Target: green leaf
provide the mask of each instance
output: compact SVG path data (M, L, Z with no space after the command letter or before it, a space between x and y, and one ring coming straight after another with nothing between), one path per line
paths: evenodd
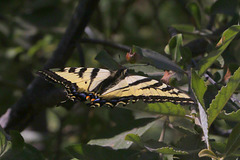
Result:
M175 24L171 26L180 32L192 32L196 29L195 28L193 25L183 24Z
M205 108L204 100L203 98L205 93L207 89L206 84L205 86L204 80L203 80L198 76L194 70L192 70L191 86L193 90L196 97L202 106Z
M224 51L229 45L231 42L239 32L240 30L240 26L238 25L234 25L224 31L222 37L220 41L221 42L221 46L216 50L212 51L207 57L202 59L199 63L200 69L198 74L201 76L217 59Z
M180 47L181 48L183 44L182 39L182 34L178 34L174 36L170 39L170 40L168 44L165 48L165 51L166 53L171 55L173 60L176 62L179 62L180 61L182 56L181 55L181 51Z
M229 136L227 144L225 150L225 154L223 155L228 156L235 151L240 147L240 123L238 123L233 129L230 135Z
M7 139L2 128L1 127L0 125L0 158L2 154L6 151L7 145Z
M78 159L81 160L121 160L125 159L135 152L130 150L112 150L112 149L108 147L103 147L94 145L90 145L78 144L76 145L72 145L66 148L66 149L73 157Z
M201 127L203 131L205 139L205 141L207 145L207 147L209 147L208 134L208 122L207 115L205 110L205 106L203 98L205 93L207 89L203 80L197 75L195 71L192 70L192 77L191 82L192 88L194 93L197 98L198 104L199 112L201 123Z
M107 146L110 147L114 149L124 149L129 148L132 144L132 143L122 140L127 136L125 135L132 134L136 134L141 136L142 135L158 121L154 121L142 127L136 128L134 128L131 130L123 132L111 138L101 139L90 140L88 143L88 144L93 145Z
M125 136L125 140L130 141L137 144L138 145L142 147L144 147L144 145L140 137L136 134L128 134Z
M212 123L219 114L229 99L237 88L240 82L240 68L237 69L234 74L229 80L229 81L226 86L223 86L215 98L210 105L209 110L208 108L207 112L209 116L208 123L209 127L210 127Z
M116 62L107 52L103 50L104 51L99 52L95 58L95 60L96 60L101 64L107 68L109 68L113 70L116 70L120 68L122 66Z
M172 116L185 116L186 114L186 112L184 108L180 105L174 104L170 102L162 103L152 103L145 105L140 105L140 102L137 103L139 104L135 104L130 106L126 106L123 108L127 108L131 110L137 110L146 112L151 113L167 115Z
M198 155L200 156L198 157L209 157L215 159L217 159L218 158L213 151L212 151L208 149L204 149L200 151Z
M176 149L175 149L172 147L164 147L156 149L156 152L164 154L168 154L181 155L188 154L188 152Z
M187 8L194 18L197 28L201 28L201 14L200 9L197 3L195 2L190 2L189 4L188 2Z
M159 53L148 49L144 49L137 46L133 46L132 48L132 52L136 52L142 58L142 62L144 62L156 67L156 68L166 70L172 70L179 73L184 73L184 72L180 67L165 56Z
M234 111L230 113L226 113L226 111L222 111L218 116L218 118L226 120L240 122L240 110L235 111L237 112Z
M128 134L125 138L125 140L131 141L135 143L141 147L143 147L152 152L160 153L165 154L188 154L188 152L177 149L162 142L154 141L156 140L151 140L144 142L142 140L138 135L134 134Z

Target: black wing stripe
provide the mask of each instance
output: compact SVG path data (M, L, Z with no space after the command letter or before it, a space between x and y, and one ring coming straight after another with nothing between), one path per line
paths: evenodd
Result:
M99 68L94 68L91 73L91 74L90 78L91 82L95 79L97 75L100 70Z
M152 81L153 80L147 77L146 78L139 80L136 81L132 83L129 83L129 86L135 86L141 83L144 83Z
M77 67L72 67L67 71L70 73L71 73L75 72L76 68Z
M112 74L98 85L93 91L94 92L99 93L97 94L101 94L103 93L117 84L126 77L125 71L124 69L120 69L115 72L112 72Z
M119 90L122 90L130 87L135 86L141 83L144 83L149 82L153 79L147 78L143 78L145 79L138 80L132 83L129 83L128 86L126 86L116 89L112 91L111 92ZM113 85L112 87L114 87Z
M80 78L82 78L84 73L87 69L88 68L81 68L78 74Z
M156 83L155 84L144 87L140 88L140 89L144 89L142 90L147 89L154 88L154 89L164 84L162 82L158 82Z
M88 87L88 92L90 87L97 75L100 70L99 68L94 68L91 73L90 79L90 83Z

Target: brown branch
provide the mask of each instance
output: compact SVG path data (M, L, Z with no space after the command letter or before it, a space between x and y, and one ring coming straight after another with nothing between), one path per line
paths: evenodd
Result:
M34 115L45 109L45 108L54 106L62 101L66 98L66 94L58 89L55 88L50 84L42 79L43 78L36 77L27 89L26 93L22 96L18 102L11 107L8 111L9 115L4 117L4 121L1 116L0 122L0 126L1 125L7 130L13 129L21 131L29 124ZM51 57L43 67L44 69L64 66L67 61L73 52L76 46L75 44L82 35L87 24L88 24L90 17L98 4L99 0L80 0L78 5L74 13L71 21L64 35L57 48ZM5 119L7 116L7 120Z

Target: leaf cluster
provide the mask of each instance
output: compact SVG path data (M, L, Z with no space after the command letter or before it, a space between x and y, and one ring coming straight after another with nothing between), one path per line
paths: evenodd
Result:
M238 24L239 16L239 2L235 0L165 1L136 1L132 0L118 1L112 1L102 0L85 30L85 36L76 43L76 49L66 65L71 66L101 67L113 70L124 67L134 74L149 76L158 80L168 72L167 82L171 85L185 91L195 100L196 104L189 106L176 105L169 102L146 104L142 102L117 107L113 109L104 107L100 108L89 108L83 103L77 103L67 102L45 110L37 116L33 116L36 120L31 124L31 129L24 130L21 134L17 131L11 131L7 133L0 126L0 159L18 159L41 160L45 159L68 160L72 159L87 160L109 160L116 159L137 160L146 159L150 160L163 159L169 160L178 159L184 160L195 159L204 159L228 160L239 158L240 136L239 85L240 81L239 36L240 28ZM0 24L0 85L0 116L24 94L28 85L35 77L34 72L40 69L59 43L59 40L63 35L76 2L72 1L18 1L14 0L10 3L5 2L1 5ZM125 58L130 49L134 59L129 64ZM11 14L8 10L14 10Z

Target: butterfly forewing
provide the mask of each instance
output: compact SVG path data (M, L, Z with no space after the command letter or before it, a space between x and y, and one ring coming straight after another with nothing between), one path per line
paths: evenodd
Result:
M77 85L79 93L80 92L84 92L88 93L90 92L100 83L107 77L110 75L110 71L104 69L86 68L81 67L73 69L73 67L67 67L69 68L65 68L64 71L58 70L60 71L56 71L52 70L53 71L58 75L71 82Z

